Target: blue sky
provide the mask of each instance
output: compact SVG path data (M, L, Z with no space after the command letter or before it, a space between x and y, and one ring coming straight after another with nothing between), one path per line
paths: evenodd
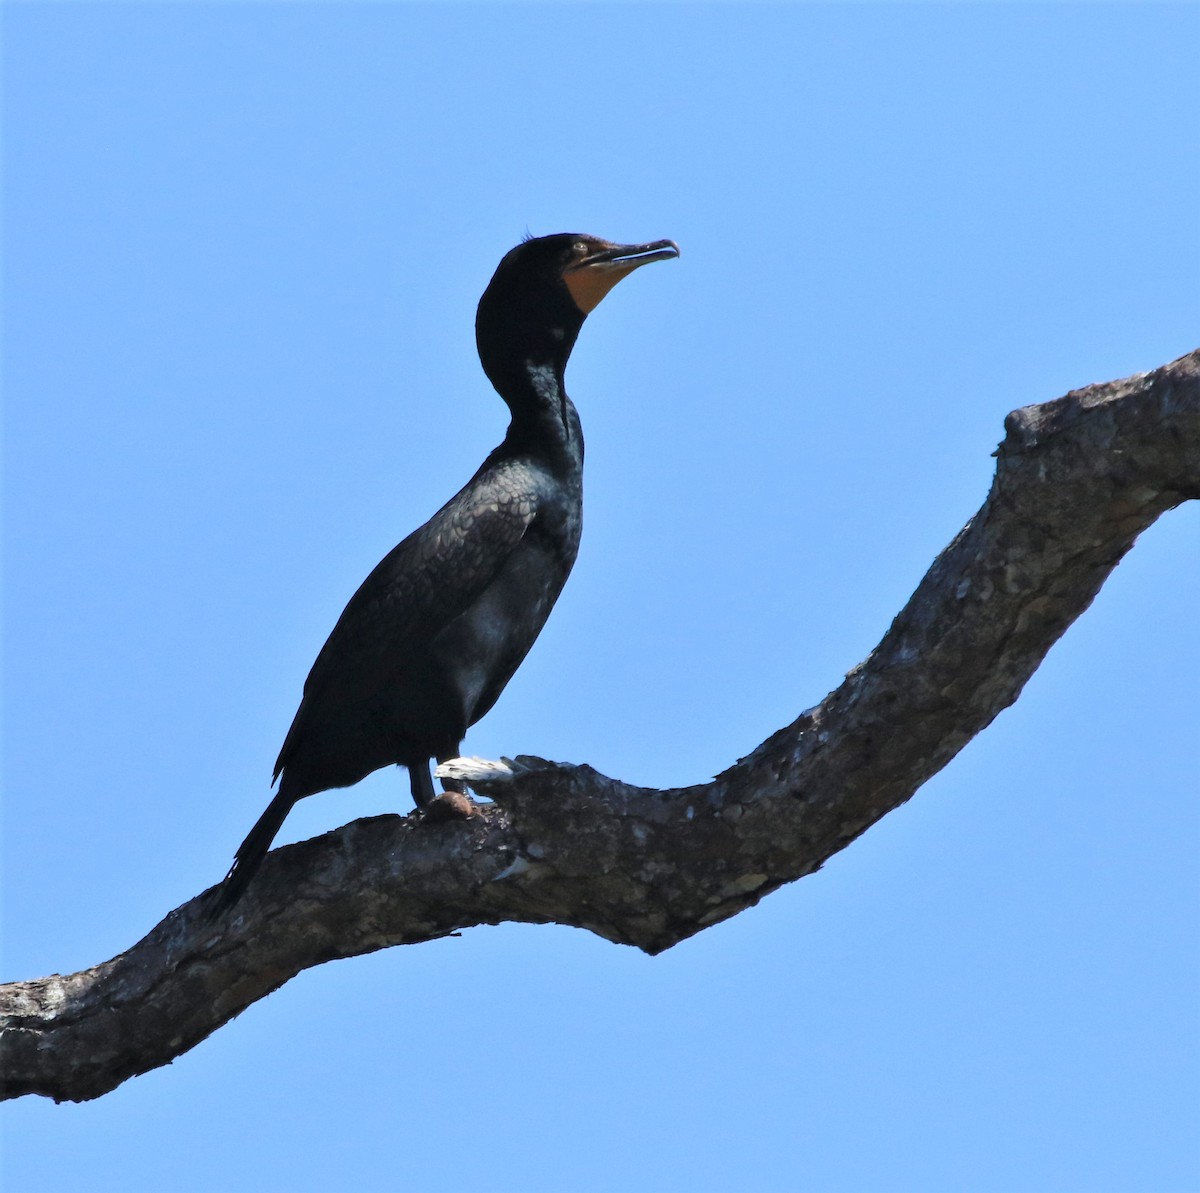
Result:
M545 635L467 750L587 762L629 782L669 786L706 779L823 697L874 646L933 558L984 500L1007 411L1167 362L1200 343L1195 6L9 4L5 13L4 974L15 980L106 960L215 880L269 797L269 773L315 651L368 568L461 484L504 432L504 411L473 356L473 306L501 255L527 231L678 240L683 258L636 274L590 318L567 375L588 439L585 535L579 563ZM815 875L654 960L569 929L501 926L306 973L173 1064L84 1107L26 1099L0 1111L9 1186L177 1191L454 1190L1174 1191L1200 1189L1200 894L1197 887L1200 516L1184 508L1152 527L1010 709L912 800ZM305 801L282 840L408 805L404 776L393 772Z

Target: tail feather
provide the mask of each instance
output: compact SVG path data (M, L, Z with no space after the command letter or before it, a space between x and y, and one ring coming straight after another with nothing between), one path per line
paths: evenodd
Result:
M284 821L296 801L290 794L286 795L281 791L273 799L237 850L233 864L222 884L214 890L209 898L206 914L211 921L220 918L238 902L261 865Z

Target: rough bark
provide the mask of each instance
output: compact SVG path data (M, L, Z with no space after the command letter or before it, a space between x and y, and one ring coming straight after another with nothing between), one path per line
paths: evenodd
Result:
M584 767L524 758L509 767L461 764L477 790L495 800L468 820L423 824L416 816L363 819L318 838L274 851L229 921L208 923L199 896L176 910L130 950L89 970L0 987L0 1093L82 1101L102 1095L131 1076L162 1066L308 966L395 945L426 941L474 925L511 921L570 924L653 954L754 904L770 891L816 870L883 815L904 802L1016 697L1055 641L1083 611L1138 535L1164 511L1200 493L1200 350L1148 374L1083 389L1009 414L991 491L981 509L941 554L873 653L828 697L707 784L663 791L631 787Z

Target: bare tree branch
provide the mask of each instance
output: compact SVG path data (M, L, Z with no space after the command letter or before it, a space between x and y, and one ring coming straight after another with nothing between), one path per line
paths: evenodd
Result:
M6 1098L34 1092L62 1100L88 1100L183 1053L251 1004L311 965L503 921L570 924L654 954L756 902L777 887L813 872L883 815L904 802L1017 696L1056 640L1084 610L1138 535L1164 511L1200 494L1200 350L1148 374L1083 389L1009 414L991 491L983 507L940 555L876 649L832 694L708 784L662 791L627 786L587 768L519 758L512 767L467 767L476 788L496 801L469 820L432 823L395 815L359 820L321 837L274 851L229 923L207 924L198 897L173 912L131 950L89 970L0 987L0 1091Z

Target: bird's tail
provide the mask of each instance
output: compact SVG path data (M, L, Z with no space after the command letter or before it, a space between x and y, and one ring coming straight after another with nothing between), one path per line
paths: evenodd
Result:
M241 897L260 866L286 817L296 801L294 797L281 791L273 799L237 850L233 864L222 884L214 889L208 900L206 915L211 920L217 920L233 907Z

